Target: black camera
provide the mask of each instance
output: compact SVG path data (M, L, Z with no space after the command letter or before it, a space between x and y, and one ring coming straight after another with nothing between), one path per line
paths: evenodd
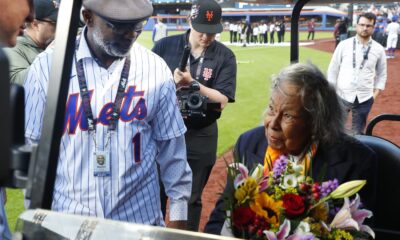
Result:
M190 85L181 87L177 90L177 94L178 102L181 113L183 117L206 117L205 111L207 110L207 97L200 94L199 89L200 91L200 86L198 82L192 81Z

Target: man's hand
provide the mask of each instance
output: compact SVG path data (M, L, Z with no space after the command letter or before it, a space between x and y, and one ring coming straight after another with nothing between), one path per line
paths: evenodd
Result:
M374 101L376 99L380 92L380 90L378 89L374 89L373 95Z
M171 228L183 230L187 230L187 222L186 220L184 221L170 221L167 226L169 228Z

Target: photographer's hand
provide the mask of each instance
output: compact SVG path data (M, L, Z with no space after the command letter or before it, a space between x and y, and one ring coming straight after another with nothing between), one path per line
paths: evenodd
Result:
M200 89L200 93L203 95L208 97L211 101L215 102L219 102L221 105L221 112L227 104L228 102L228 98L217 90L207 87L199 83ZM180 71L177 67L174 72L174 78L176 85L177 83L177 88L182 87L180 86L185 86L189 85L192 81L195 81L192 77L189 71L186 70L185 72Z
M176 68L174 72L174 80L176 84L181 86L184 85L189 85L192 80L192 77L189 71L187 71L187 70L183 72Z

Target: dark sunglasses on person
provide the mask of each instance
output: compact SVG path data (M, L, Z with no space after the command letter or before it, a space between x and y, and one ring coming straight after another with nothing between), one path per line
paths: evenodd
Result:
M112 29L115 33L119 34L123 34L127 32L128 31L132 32L141 33L145 24L146 24L146 20L139 21L130 23L124 23L113 21L110 20L100 15L98 15L106 24L108 27Z

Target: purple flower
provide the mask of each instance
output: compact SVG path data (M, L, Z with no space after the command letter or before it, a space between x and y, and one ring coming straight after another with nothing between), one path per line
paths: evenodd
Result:
M275 161L273 168L273 179L274 179L276 183L276 181L283 173L286 168L286 167L288 163L288 158L286 156L282 155Z
M320 196L322 197L326 197L328 195L333 191L339 186L338 180L336 179L332 180L330 180L322 183L319 187Z

